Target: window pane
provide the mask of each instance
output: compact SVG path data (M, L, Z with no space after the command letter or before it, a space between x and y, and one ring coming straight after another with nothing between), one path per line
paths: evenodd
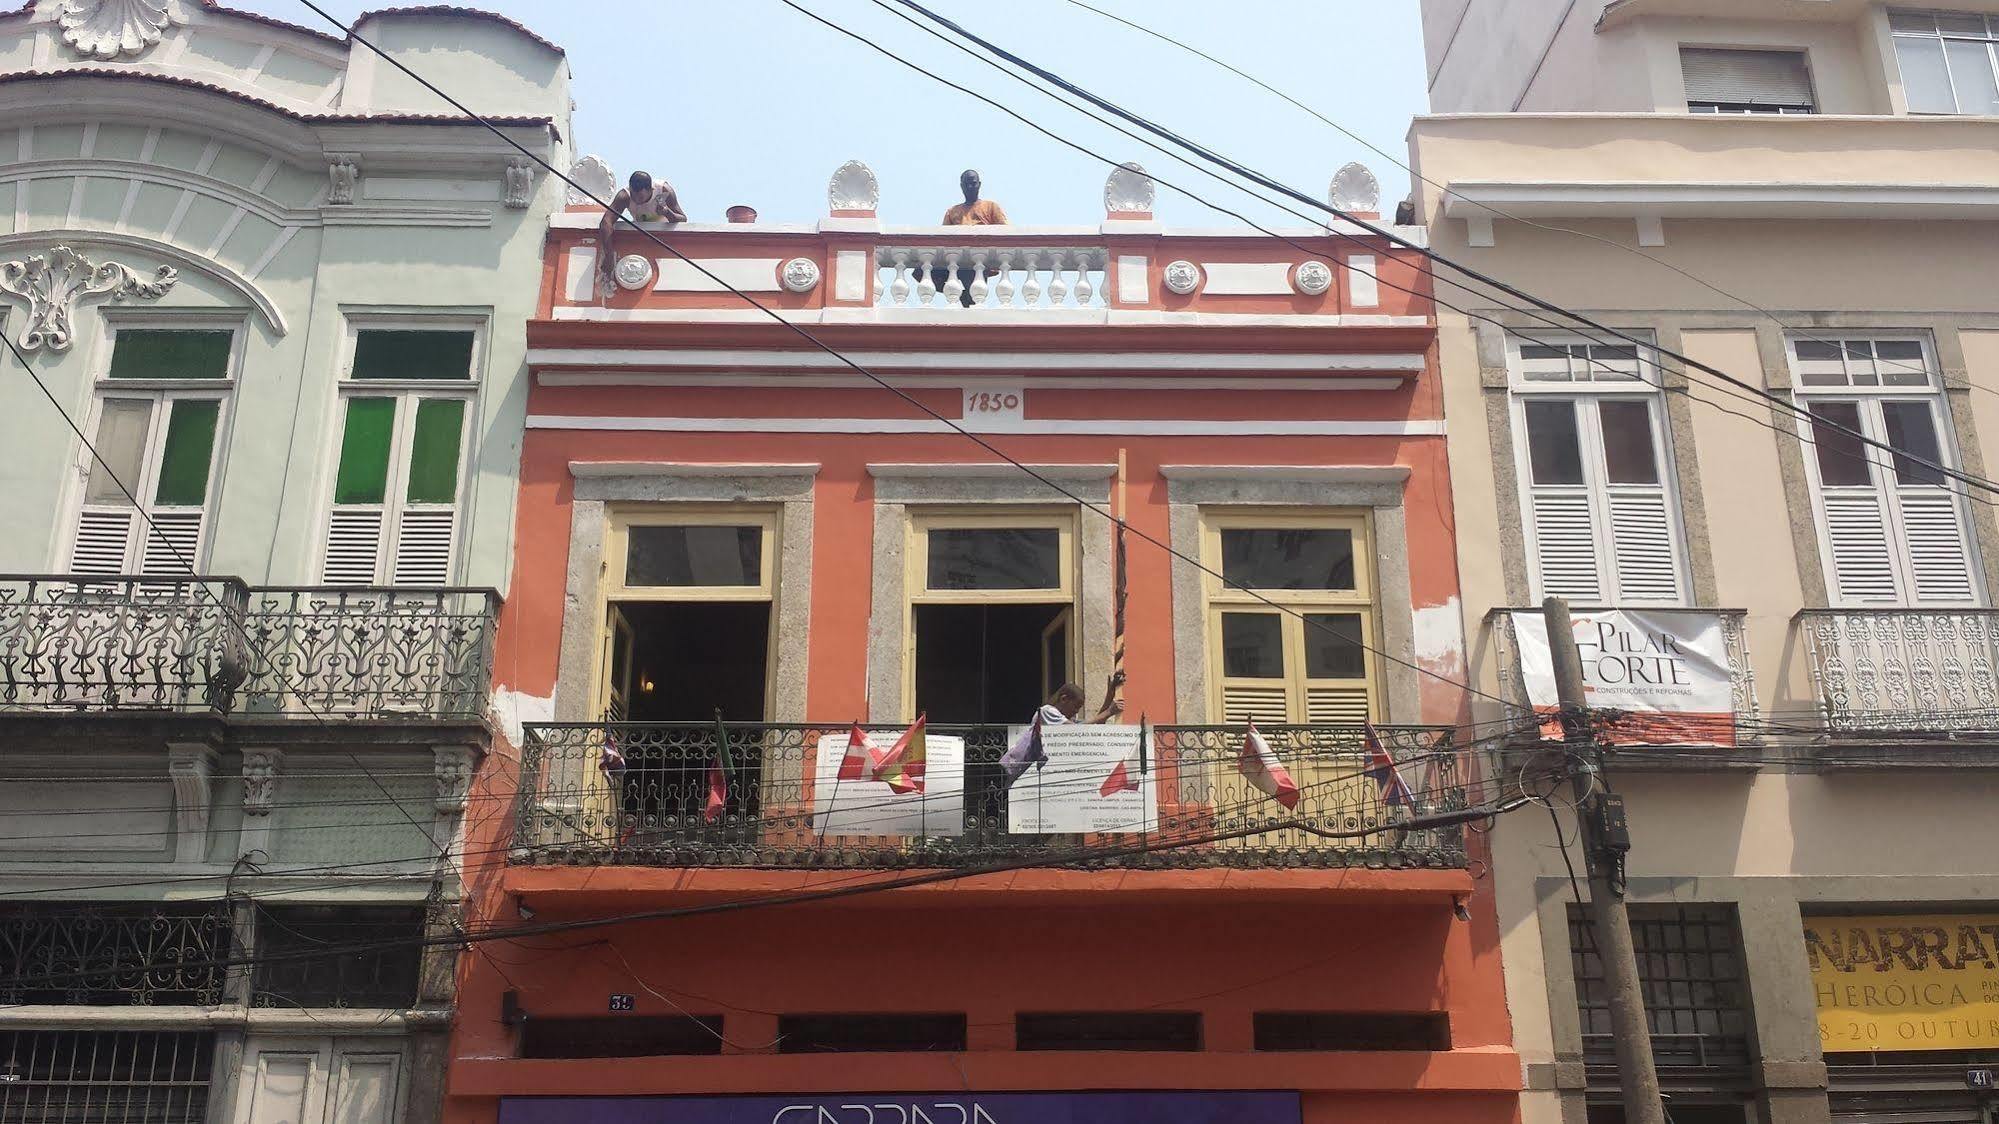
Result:
M1660 480L1653 438L1649 404L1643 401L1619 401L1607 400L1598 404L1608 478L1611 483L1657 485Z
M1812 426L1813 439L1822 483L1827 486L1868 486L1872 483L1864 445L1857 438L1817 423L1819 418L1858 431L1860 427L1858 404L1853 402L1821 402L1808 404L1808 410L1815 420Z
M99 456L90 460L85 503L130 505L131 501L120 487L120 483L135 494L140 485L140 473L154 403L147 399L105 399L92 445Z
M1331 528L1241 528L1220 531L1223 581L1234 588L1282 590L1352 590L1356 588L1352 530Z
M626 586L665 587L754 587L762 585L762 528L754 525L631 526L627 532Z
M1306 676L1316 679L1360 679L1365 677L1365 651L1361 616L1357 614L1306 614L1304 622Z
M1272 679L1284 677L1282 642L1282 618L1273 613L1223 613L1222 619L1223 675L1227 677Z
M1986 42L1950 40L1945 43L1958 113L1984 115L1999 112L1999 87L1995 82L1990 53Z
M352 378L358 379L470 379L474 332L467 330L402 330L364 329L357 332Z
M466 401L462 399L424 399L417 404L412 441L407 498L412 503L450 503L456 500L458 482L458 462Z
M1053 528L961 529L936 529L928 532L927 588L934 590L1015 590L1060 588L1060 532Z
M1986 25L1983 17L1978 14L1937 12L1935 17L1939 31L1946 36L1960 36L1983 37L1986 33Z
M120 329L116 332L109 374L110 378L183 379L217 379L226 377L233 334L227 330Z
M1528 401L1525 406L1532 479L1535 484L1582 484L1583 476L1574 402L1564 401Z
M156 497L157 504L172 506L201 506L205 501L219 414L220 401L212 399L184 399L172 403L161 461Z
M1937 470L1917 463L1916 458L1937 464L1943 463L1939 439L1933 413L1925 402L1882 402L1886 443L1898 452L1892 458L1898 484L1942 486L1945 478Z
M1910 386L1928 386L1930 381L1922 346L1917 340L1887 340L1876 342L1876 353L1883 383L1887 385Z
M396 400L392 398L350 398L348 402L333 502L341 504L382 503L385 497L389 465L389 451L395 423Z
M1895 44L1905 95L1909 110L1916 113L1954 113L1956 107L1941 40L1897 37Z

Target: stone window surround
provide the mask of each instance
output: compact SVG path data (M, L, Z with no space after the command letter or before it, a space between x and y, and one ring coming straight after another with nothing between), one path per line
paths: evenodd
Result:
M1202 510L1209 507L1368 510L1371 516L1375 551L1375 602L1384 652L1414 662L1413 612L1403 493L1411 470L1406 466L1254 466L1162 465L1161 472L1167 479L1171 546L1177 552L1194 560L1202 557ZM1211 721L1207 660L1206 573L1182 562L1173 568L1172 592L1175 660L1176 718L1183 723ZM1376 658L1389 722L1413 722L1419 712L1419 673L1408 664Z
M574 482L564 617L553 713L558 722L594 721L595 666L603 629L604 555L612 505L717 505L777 507L778 537L775 580L776 636L804 636L808 632L812 573L813 491L819 464L700 464L653 462L573 462L568 466ZM807 646L779 644L775 653L768 716L773 723L805 722Z
M967 463L963 464L871 464L866 467L874 480L873 578L868 647L868 721L893 724L909 720L903 697L909 606L905 552L912 515L928 508L1001 505L1047 509L1054 507L1078 510L1075 626L1082 658L1081 683L1092 692L1109 678L1111 666L1113 522L1107 517L1094 515L1008 464ZM1057 482L1089 504L1109 505L1115 464L1042 464L1027 466L1046 479Z

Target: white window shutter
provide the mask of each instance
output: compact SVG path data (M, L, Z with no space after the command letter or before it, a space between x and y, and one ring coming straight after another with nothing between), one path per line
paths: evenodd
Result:
M1902 490L1898 495L1914 587L1913 600L1925 603L1969 603L1974 600L1974 587L1958 502L1944 489Z
M455 509L447 508L407 509L400 516L393 566L393 582L398 585L444 585L449 583L455 520Z
M1597 546L1590 497L1581 491L1557 492L1537 489L1532 498L1534 535L1543 594L1573 598L1586 603L1602 602L1603 598L1597 560Z
M69 571L79 575L116 575L125 573L133 524L138 512L132 508L86 508L81 510L73 543Z
M1680 599L1678 557L1668 506L1663 491L1614 491L1609 498L1613 555L1618 601L1676 602Z
M1223 722L1230 724L1240 724L1253 721L1266 725L1279 725L1289 722L1286 688L1281 683L1268 686L1223 685Z
M1892 603L1898 599L1893 550L1888 539L1881 498L1873 492L1841 491L1825 493L1823 500L1828 543L1832 558L1837 599L1846 603Z
M335 509L329 517L322 570L322 581L331 585L369 585L375 582L381 543L383 512L378 509Z
M201 509L154 512L148 524L140 528L143 543L139 573L149 576L182 576L192 574L197 564L205 513Z

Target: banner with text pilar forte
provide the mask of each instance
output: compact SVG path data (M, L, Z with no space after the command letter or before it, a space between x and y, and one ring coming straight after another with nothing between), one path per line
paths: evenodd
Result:
M1606 725L1605 737L1619 744L1735 744L1732 677L1722 618L1718 614L1681 611L1608 610L1573 613L1572 624L1583 673L1586 702L1590 707L1623 711L1625 716ZM1529 702L1537 711L1552 712L1560 707L1545 623L1539 611L1512 613L1516 651Z

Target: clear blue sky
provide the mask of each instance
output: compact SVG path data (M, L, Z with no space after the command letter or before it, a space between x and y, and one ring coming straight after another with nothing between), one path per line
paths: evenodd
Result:
M1090 223L1100 220L1105 166L954 90L947 89L771 0L488 0L482 5L518 20L566 48L572 65L577 148L603 156L621 176L638 166L670 179L693 220L720 221L727 205L750 203L766 221L809 221L824 214L826 178L841 162L858 157L875 169L881 183L883 221L929 224L957 199L956 175L973 166L1015 223ZM1061 0L937 0L929 6L1010 49L1169 127L1321 199L1334 170L1351 159L1368 163L1382 182L1384 211L1408 193L1408 174L1315 119L1211 64ZM1415 0L1091 0L1095 5L1193 44L1285 90L1401 160L1408 120L1427 106ZM993 97L1057 133L1117 160L1136 159L1152 172L1259 220L1299 224L1023 86L865 0L796 0L805 7L929 68ZM1161 184L1158 214L1177 226L1237 224ZM322 22L295 0L223 0L313 27ZM342 19L394 0L323 0Z

